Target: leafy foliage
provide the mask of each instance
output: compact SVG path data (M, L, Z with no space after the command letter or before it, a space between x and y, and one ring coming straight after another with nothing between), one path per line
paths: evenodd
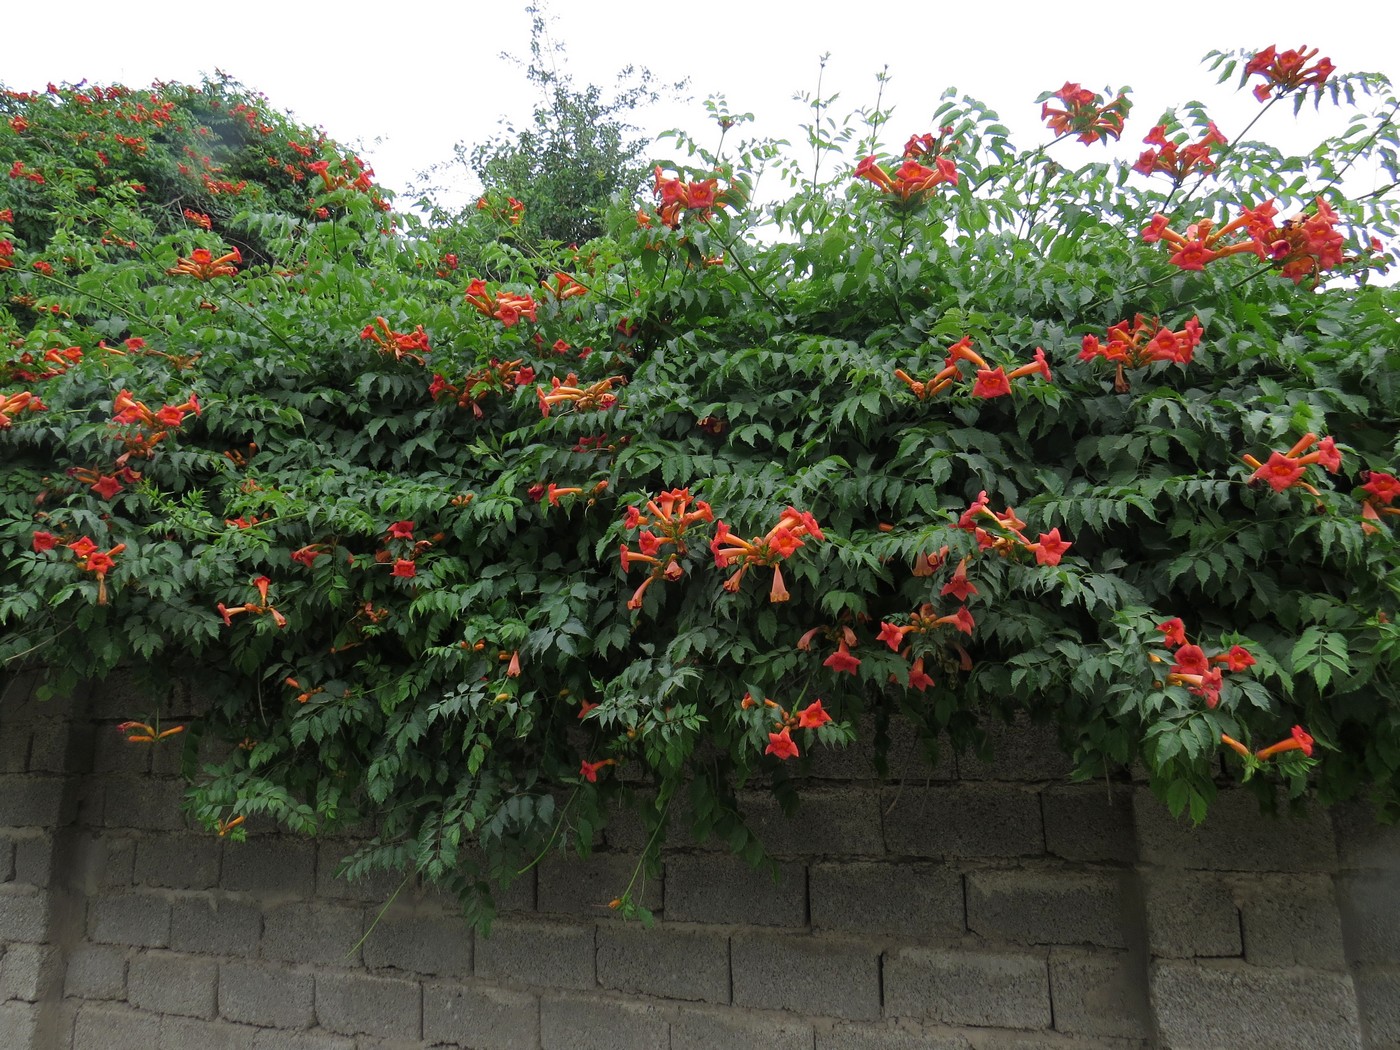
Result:
M0 451L0 662L48 667L55 691L126 666L154 681L197 677L215 699L211 716L160 746L186 746L193 812L212 830L239 836L245 815L318 834L372 817L378 837L346 866L416 869L471 898L557 844L585 851L618 806L634 806L659 845L681 794L696 833L757 859L733 786L761 772L788 801L806 755L850 740L859 715L902 716L930 743L976 744L982 718L1025 711L1054 721L1085 778L1141 761L1168 807L1202 818L1222 774L1329 800L1368 794L1393 816L1400 805L1400 571L1387 481L1400 465L1400 299L1367 279L1395 231L1394 186L1348 201L1338 187L1348 165L1374 160L1395 177L1395 99L1383 79L1328 80L1359 107L1351 128L1299 158L1238 138L1213 155L1214 170L1179 181L1017 149L984 106L951 93L906 158L862 160L760 212L745 205L753 174L782 151L754 141L715 156L682 136L649 204L614 207L604 236L562 254L475 211L442 226L390 213L362 165L230 83L4 95L0 142L18 166L0 186ZM1276 226L1262 249L1184 269L1173 248L1142 239L1155 215L1197 241L1264 200L1317 217L1319 196L1338 214L1345 255L1328 239L1298 282L1282 276L1304 225ZM1200 139L1206 114L1193 104L1162 124ZM819 118L818 158L858 139ZM1138 358L1111 349L1142 315ZM229 744L222 761L195 759L211 737Z
M649 69L628 66L619 73L616 90L609 94L596 84L576 87L570 74L559 65L564 46L550 40L546 7L542 4L528 6L532 28L526 77L540 95L529 122L519 129L508 123L504 132L483 144L457 146L457 161L472 170L485 191L480 203L503 214L530 239L582 244L603 234L603 213L616 196L630 197L639 191L648 172L645 153L647 142L630 121L634 113L662 97L662 89ZM524 206L512 213L510 202Z

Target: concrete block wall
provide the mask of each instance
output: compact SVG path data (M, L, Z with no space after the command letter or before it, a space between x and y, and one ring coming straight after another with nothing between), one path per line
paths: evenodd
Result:
M1026 725L995 732L996 762L947 756L930 772L902 742L883 782L858 752L821 756L796 819L785 819L763 791L746 792L742 802L776 861L777 880L710 846L675 848L644 892L659 921L650 930L614 917L605 904L628 881L640 843L639 829L620 816L587 862L549 858L510 889L490 938L474 935L442 895L411 886L396 896L393 878L353 886L332 877L343 846L262 832L230 844L185 825L173 752L124 744L113 727L136 711L131 693L112 689L59 702L37 702L31 678L0 681L0 1047L12 1050L682 1050L756 1047L801 1050L1099 1050L1288 1047L1400 1050L1400 830L1377 827L1362 805L1269 821L1245 795L1226 792L1202 830L1173 821L1140 784L1068 784L1066 764L1046 732ZM166 704L165 721L193 713L179 698Z

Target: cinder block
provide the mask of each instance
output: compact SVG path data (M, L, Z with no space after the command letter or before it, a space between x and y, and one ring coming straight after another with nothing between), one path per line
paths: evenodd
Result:
M778 863L776 881L766 867L757 869L729 854L668 855L666 862L666 919L672 921L788 926L803 926L807 920L806 871L801 863Z
M908 862L855 862L813 863L808 876L812 928L872 934L888 934L917 939L959 936L965 932L965 912L962 874L941 864Z
M364 965L373 969L393 967L410 973L468 977L473 973L473 928L458 915L420 914L391 910L374 922L363 947Z
M1049 962L1051 994L1055 1030L1071 1035L1125 1038L1139 1040L1149 1037L1151 1024L1146 992L1145 974L1142 963L1127 953L1089 952L1056 948L1051 951Z
M85 943L76 946L69 956L65 975L64 992L66 996L95 1000L125 999L126 993L127 948L117 946Z
M815 1034L815 1050L972 1050L972 1045L964 1035L950 1032L935 1032L915 1022L904 1020L880 1023L836 1022L828 1028L818 1027Z
M1234 961L1208 963L1157 961L1150 969L1150 994L1161 1043L1173 1050L1217 1050L1222 1047L1306 1047L1310 1050L1363 1050L1356 999L1350 977L1344 974L1253 967Z
M115 722L104 722L98 726L93 735L93 772L100 774L122 773L148 776L151 768L152 748L148 745L127 742L125 733L117 730Z
M49 893L25 885L5 884L0 886L0 942L20 942L43 943L50 939Z
M262 963L224 962L219 967L219 1014L230 1021L287 1029L309 1028L314 1020L314 988L312 975L283 967Z
M1148 872L1143 878L1149 951L1157 958L1239 957L1243 952L1240 916L1229 879L1217 873L1198 873L1167 869Z
M1368 802L1352 801L1335 805L1329 809L1336 837L1340 865L1344 868L1377 868L1395 872L1400 870L1400 823L1384 825L1376 821L1373 807Z
M15 999L33 1002L49 997L60 989L63 983L63 959L58 949L50 945L16 943L3 947L4 954L0 961L0 999L9 1000Z
M77 1012L73 1034L72 1050L149 1050L158 1044L160 1021L159 1015L148 1015L126 1007L104 1004L82 1004Z
M358 842L330 840L317 843L316 878L316 897L321 898L342 899L381 904L388 902L398 893L401 900L411 886L413 879L406 886L404 872L376 870L361 879L351 881L335 876L341 861L358 847Z
M536 1050L539 1043L539 1002L537 996L475 982L469 984L425 982L423 986L423 1038L429 1042L458 1042L469 1040L475 1050Z
M635 798L614 798L610 800L612 804L605 814L607 822L603 829L603 842L609 850L622 853L640 853L653 836L638 810L654 807L654 792L638 785ZM688 826L691 820L688 796L675 797L669 808L669 827L674 831ZM712 840L694 846L700 849L719 849L724 847Z
M848 857L881 857L885 850L880 828L879 794L868 786L840 787L814 787L801 790L799 807L791 817L784 814L776 798L768 791L746 791L740 795L739 806L750 828L771 855L781 857L820 855Z
M254 1035L253 1050L359 1050L356 1039L319 1032L294 1032L259 1030Z
M637 1003L580 996L555 994L543 997L540 1004L540 1033L542 1050L669 1050L669 1024L662 1008Z
M539 912L554 912L598 918L609 916L608 903L620 895L632 880L640 858L627 853L595 852L586 858L554 855L539 865L536 905ZM633 887L634 894L643 906L656 912L663 906L662 877L650 877L642 873Z
M97 877L98 885L104 889L124 889L134 884L133 875L136 846L135 839L119 832L100 831L96 837L87 839L85 843L87 855L99 857Z
M151 831L179 831L187 827L181 808L185 785L181 779L157 779L147 776L129 776L113 776L105 779L103 821L108 828L126 828Z
M734 1006L791 1010L804 1015L867 1020L880 1017L880 950L870 942L827 935L770 931L745 931L731 935L731 963Z
M144 1011L209 1019L215 1017L218 980L217 965L214 960L168 952L156 951L139 953L130 960L127 979L128 999L132 1005Z
M29 758L32 730L30 726L25 724L10 724L5 727L5 732L0 735L0 774L22 774L29 770Z
M414 981L357 974L318 973L315 980L317 1019L322 1027L341 1034L367 1034L405 1040L419 1040L422 1032L422 1009L420 985Z
M881 808L884 838L888 853L908 856L977 858L1010 857L1039 855L1044 853L1044 836L1038 795L1030 789L990 784L960 784L887 789L882 793Z
M217 884L222 842L217 839L206 836L167 834L137 841L133 878L136 884L157 887L181 889L207 889Z
M1379 969L1372 967L1359 967L1353 970L1353 979L1357 994L1359 1009L1371 1046L1377 1047L1400 1044L1400 968Z
M1400 963L1400 880L1391 872L1371 871L1347 874L1337 879L1347 956L1352 963Z
M889 720L887 745L885 749L886 780L920 782L952 780L956 778L956 768L952 748L945 736L938 741L935 760L931 762L914 726L906 719L896 716ZM867 714L856 722L856 742L844 748L813 747L810 752L810 765L805 775L814 779L859 780L870 781L880 777L875 765L875 717Z
M1048 870L1022 869L1009 871L974 871L967 873L967 921L969 930L991 940L1024 944L1087 944L1118 948L1126 947L1124 928L1136 924L1136 915L1127 915L1121 881L1117 875Z
M40 1009L38 1005L25 1002L0 1002L0 1045L9 1050L49 1050L41 1041L40 1022Z
M54 828L66 824L71 814L67 811L65 799L66 778L59 776L45 776L25 774L0 775L0 826Z
M169 947L178 951L223 955L251 958L256 954L262 934L263 915L261 909L254 904L215 896L196 896L177 899L172 903Z
M932 1020L947 1024L985 1026L1019 1029L1045 1029L1052 1023L1047 962L1044 954L1017 954L915 947L903 947L886 954L884 962L885 1015L890 1018L909 1017Z
M341 967L358 966L361 956L360 941L364 932L364 911L358 906L298 903L280 906L265 912L261 948L263 958L308 964L320 964Z
M1325 875L1257 876L1237 885L1237 898L1243 917L1244 956L1249 963L1259 966L1299 966L1320 969L1344 969L1346 964L1336 893L1331 877Z
M587 989L595 987L595 931L592 925L551 922L530 919L500 918L493 923L490 934L477 940L475 948L475 969L478 976L546 987Z
M23 834L14 840L14 878L18 882L40 887L48 887L52 880L56 855L53 835L46 832L35 834Z
M957 754L957 769L959 780L1040 781L1062 781L1073 771L1073 764L1061 746L1056 728L1052 725L1033 722L1023 714L1010 724L991 717L982 721L992 753L992 761L984 761L971 751Z
M1133 821L1133 792L1128 785L1097 783L1048 786L1041 794L1047 851L1054 856L1076 861L1132 863L1137 857Z
M1314 805L1301 817L1282 813L1276 817L1261 812L1256 798L1243 790L1222 791L1213 803L1205 822L1197 828L1186 818L1172 818L1163 803L1144 788L1138 788L1134 796L1135 820L1141 861L1166 867L1255 871L1334 871L1337 859L1331 823L1324 808Z
M36 723L31 729L27 771L61 774L68 771L68 754L70 739L73 733L82 731L65 721L51 721Z
M90 899L88 910L88 935L94 942L122 944L149 947L168 947L171 920L171 904L166 898L152 894L140 893L121 893Z
M311 842L278 836L251 838L244 843L229 843L224 851L221 884L225 890L267 895L281 895L305 898L312 897L315 884L315 846Z
M596 935L598 983L603 987L665 998L728 1003L730 994L729 939L724 932L706 928L678 926L665 923L646 929L635 923L609 923L598 927Z
M767 1050L813 1050L813 1024L800 1019L729 1009L683 1007L671 1019L671 1050L732 1050L740 1047Z
M14 856L15 848L14 841L8 837L0 838L0 883L8 882L14 879Z
M253 1050L255 1036L258 1030L250 1027L181 1017L168 1016L161 1019L159 1050Z

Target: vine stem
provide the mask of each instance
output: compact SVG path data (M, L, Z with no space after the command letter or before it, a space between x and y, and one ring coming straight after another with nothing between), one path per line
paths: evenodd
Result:
M531 861L517 871L517 876L525 874L540 863L552 848L563 826L569 810L579 795L580 787L576 786L570 795L557 820L546 843Z
M1275 104L1281 96L1274 96L1251 120L1242 131L1228 143L1218 159L1213 165L1211 171L1202 171L1193 185L1181 200L1181 205L1184 206L1212 173L1218 169L1220 163L1230 156L1242 140ZM1180 183L1176 183L1162 205L1163 213L1170 206L1172 198L1180 187Z
M782 313L781 307L758 282L735 250L736 241L727 239L715 227L711 219L702 219L705 225L723 244L728 254L733 260L738 270L752 288L777 315Z

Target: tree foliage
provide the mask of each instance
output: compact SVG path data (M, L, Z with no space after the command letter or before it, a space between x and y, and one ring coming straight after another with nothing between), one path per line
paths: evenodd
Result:
M229 83L4 94L0 141L16 166L0 185L0 662L47 667L55 690L126 667L154 682L196 678L213 698L210 716L157 746L185 746L192 812L212 831L242 835L247 816L318 834L371 818L378 834L347 866L416 869L470 897L556 844L582 850L628 798L660 842L683 796L691 828L757 858L733 787L759 773L789 802L810 753L849 741L861 716L904 719L929 745L976 746L984 719L1024 712L1053 721L1085 778L1141 763L1167 807L1201 819L1222 778L1333 800L1367 794L1393 816L1400 805L1400 640L1394 478L1400 463L1400 298L1368 279L1395 234L1395 97L1382 77L1327 77L1322 85L1276 86L1260 106L1271 122L1300 90L1354 106L1352 125L1305 156L1286 156L1254 137L1216 141L1198 104L1167 115L1139 166L1086 159L1077 143L1018 149L985 106L950 93L904 149L856 159L834 151L857 137L812 125L826 171L767 211L746 205L753 172L783 155L775 144L746 142L719 156L681 135L648 200L618 202L602 236L570 251L506 231L510 216L475 209L445 226L393 214L359 162ZM1060 137L1114 135L1128 108L1069 85L1045 99ZM1391 184L1347 200L1340 174L1374 160ZM136 718L156 729L159 689ZM1214 55L1224 81L1245 58Z
M634 114L662 98L662 89L651 71L629 65L618 74L616 89L610 93L593 83L578 88L563 64L564 46L551 40L548 30L548 13L542 4L526 8L531 18L530 58L525 65L527 81L540 94L529 122L519 128L508 122L503 133L484 143L457 146L458 160L470 167L484 188L483 202L516 218L521 230L529 239L581 244L604 233L603 215L611 201L620 195L630 198L639 192L648 173L645 139L631 120ZM524 208L512 214L509 202L518 202Z

